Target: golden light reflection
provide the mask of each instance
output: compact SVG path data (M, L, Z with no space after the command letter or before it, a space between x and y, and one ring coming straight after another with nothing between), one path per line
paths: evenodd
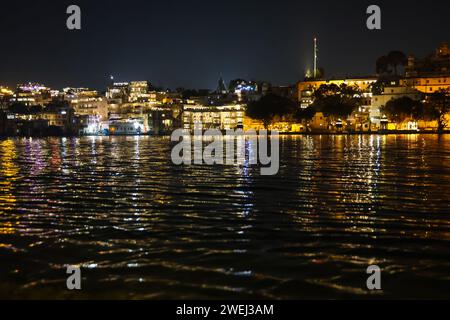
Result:
M1 175L0 184L0 216L7 214L15 209L17 200L13 192L14 188L14 183L18 178L19 169L15 162L17 155L15 146L13 140L5 140L0 143L1 156L0 177ZM7 219L9 221L4 221L0 218L0 234L10 234L14 233L15 228L14 226L19 222L12 223L10 219L17 220L18 216L16 215Z

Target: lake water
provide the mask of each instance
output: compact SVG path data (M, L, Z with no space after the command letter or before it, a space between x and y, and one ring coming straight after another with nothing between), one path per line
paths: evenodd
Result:
M258 166L174 166L170 159L171 145L167 137L109 137L0 139L0 298L123 298L146 299L243 298L272 299L323 298L450 298L450 136L424 135L354 135L350 136L282 136L280 143L281 160L279 175L261 176ZM82 291L73 293L66 289L66 265L82 265ZM382 292L369 292L366 286L366 268L374 263L382 268Z

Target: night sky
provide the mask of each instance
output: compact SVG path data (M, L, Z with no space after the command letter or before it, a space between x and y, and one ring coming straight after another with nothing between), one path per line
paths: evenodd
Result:
M220 76L226 81L236 78L267 81L281 85L294 83L303 77L305 68L312 67L312 40L316 35L319 40L319 65L325 68L326 76L364 75L373 74L375 59L393 49L422 56L434 51L440 42L450 42L450 0L415 1L397 0L386 1L346 0L338 1L322 0L306 1L279 0L275 1L245 0L200 1L196 0L167 0L163 1L145 0L107 1L103 0L73 1L13 1L3 0L0 9L1 42L0 53L0 84L14 87L17 82L36 81L57 88L65 86L86 86L104 90L110 75L114 75L116 81L146 80L158 86L214 89ZM366 28L366 7L371 4L378 4L382 9L382 31L371 31ZM71 4L78 4L82 10L82 31L69 31L66 27L66 7Z

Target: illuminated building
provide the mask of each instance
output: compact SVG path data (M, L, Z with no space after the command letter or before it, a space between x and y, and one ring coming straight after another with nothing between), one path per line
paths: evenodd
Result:
M160 134L169 133L174 127L175 122L177 118L174 114L174 110L167 108L156 108L148 113L148 129L149 133L154 134Z
M118 104L127 102L128 100L129 88L129 84L128 82L124 82L122 83L113 83L111 87L108 87L106 94L106 96L110 103Z
M101 124L100 119L98 116L92 115L79 115L75 118L77 119L77 124L78 134L83 135L96 135L100 133L101 129Z
M366 77L364 78L335 79L327 80L311 80L299 82L297 85L298 97L300 104L301 108L307 108L314 102L313 97L314 91L318 89L322 85L328 85L333 84L339 86L343 84L356 87L363 92L364 97L370 100L371 94L371 89L372 85L376 83L378 79L375 77Z
M45 108L44 108L40 116L43 119L48 121L48 125L53 127L57 127L61 133L68 134L72 133L75 123L74 112L73 108L64 106L55 106L51 105Z
M316 131L322 131L327 130L328 122L328 120L322 112L319 112L315 114L309 123L309 126L311 130Z
M63 89L64 97L68 99L72 99L81 96L90 97L94 97L98 96L98 92L96 90L92 90L88 88L80 88L68 87Z
M212 129L227 130L234 130L238 128L243 128L245 113L245 106L238 104L236 105L213 106L193 105L185 105L183 112L183 128L190 131L194 130L196 123L201 123L204 130Z
M50 90L50 95L52 99L59 99L64 97L64 96L63 92L61 92L58 90L52 90L54 89Z
M9 103L14 93L9 89L6 87L0 86L0 110L5 109Z
M242 79L231 80L229 88L231 93L234 93L237 97L239 102L240 101L258 100L261 96L258 93L258 86L256 82L244 80Z
M264 126L264 125L263 121L251 118L247 116L245 116L244 119L244 131L250 130L253 129L257 131L266 129Z
M114 120L110 122L109 129L109 135L137 135L144 134L148 133L148 124L145 118L130 118L132 119L118 120Z
M156 95L149 92L149 85L147 81L134 81L130 82L114 83L107 89L106 96L110 103L117 104L131 102L129 103L138 102L149 102L152 98L156 100Z
M450 90L450 49L447 43L443 43L439 48L437 48L435 53L423 59L417 59L411 55L408 59L408 63L405 69L406 77L401 80L401 84L414 88L424 93L432 93L441 90Z
M6 87L0 86L0 97L4 97L11 96L13 95L13 91L12 91Z
M150 96L148 90L149 92L149 86L147 81L135 81L130 83L129 88L129 94L128 101L131 102L144 102L149 100Z
M313 93L314 93L313 88L304 88L299 91L299 96L298 94L300 106L303 109L305 109L312 105L314 101Z
M105 98L100 96L97 91L84 88L65 88L63 91L65 100L67 100L73 108L76 115L85 116L95 116L103 120L108 120L108 104Z
M382 122L386 121L381 112L381 108L385 106L389 101L405 97L418 101L422 99L423 94L417 90L406 86L389 86L385 87L383 93L380 95L373 95L370 110L370 115L371 123L375 125L378 129L382 127Z
M440 76L427 76L413 77L407 78L400 80L400 83L406 86L408 86L417 90L424 93L433 93L440 90L450 90L450 75L444 75Z
M235 79L230 81L228 94L233 99L237 98L237 102L246 103L259 100L263 96L269 93L272 88L271 84L267 82L261 81L250 81L242 79ZM284 93L282 87L276 87L280 89L280 93ZM221 96L219 100L223 100L225 96Z
M51 91L49 88L43 85L35 83L27 83L25 84L21 84L17 86L17 89L13 96L12 101L22 103L27 106L44 105L52 101Z
M68 101L75 114L77 133L81 135L95 135L100 133L101 129L101 123L108 120L108 106L106 98L100 96L97 91L86 88L63 88L64 100Z
M108 126L110 135L128 135L151 134L165 134L173 130L175 124L181 128L180 113L176 108L161 106L153 106L146 108L140 112L134 113L129 113L115 114L111 115Z

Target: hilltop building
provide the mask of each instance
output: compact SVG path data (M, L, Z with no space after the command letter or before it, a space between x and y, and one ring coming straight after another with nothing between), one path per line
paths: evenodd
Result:
M51 102L52 98L50 88L40 84L36 83L27 83L18 85L16 90L11 100L11 101L21 103L27 106L44 105Z
M433 93L440 90L450 90L450 49L447 43L443 43L440 47L436 49L436 52L422 59L417 59L411 55L408 59L408 64L405 71L405 78L401 80L401 84L418 90L424 93Z
M9 104L14 93L13 91L6 87L0 86L0 110L4 110Z
M68 101L74 110L77 115L90 116L95 116L103 120L107 120L108 116L108 105L105 97L102 97L96 90L92 90L85 88L66 88L63 90L64 94L64 100Z
M314 91L318 89L321 85L325 85L334 84L340 86L343 84L350 86L354 86L363 92L365 97L370 98L372 95L371 91L372 85L376 83L378 79L377 77L364 77L362 78L347 78L341 79L319 80L312 80L302 81L297 83L297 88L298 100L302 109L308 108L314 101L313 96ZM370 100L368 104L370 105Z
M413 100L418 101L422 100L424 94L413 88L405 86L399 85L394 86L386 86L382 94L373 96L370 109L370 115L371 123L377 128L386 128L387 123L381 112L381 108L383 108L390 101L396 99L407 97Z

